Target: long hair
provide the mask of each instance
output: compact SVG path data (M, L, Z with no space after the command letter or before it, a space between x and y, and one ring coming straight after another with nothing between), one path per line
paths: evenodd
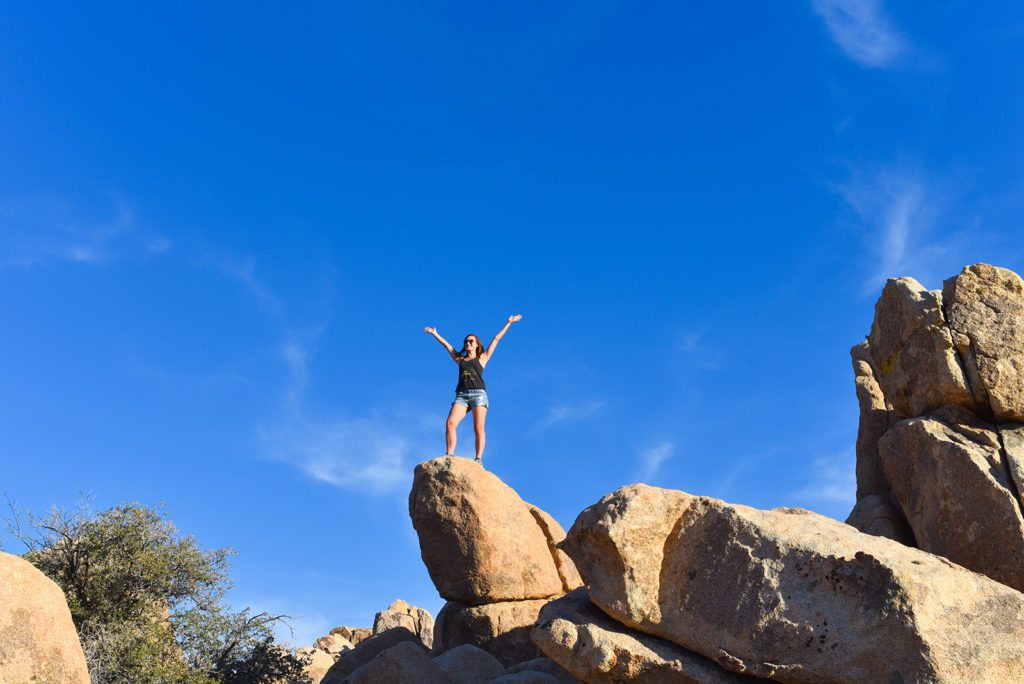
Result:
M463 347L459 354L464 357L468 356L468 352L466 343L470 338L474 338L476 340L477 348L476 358L478 358L484 354L486 350L478 336L474 334L468 334L464 340Z

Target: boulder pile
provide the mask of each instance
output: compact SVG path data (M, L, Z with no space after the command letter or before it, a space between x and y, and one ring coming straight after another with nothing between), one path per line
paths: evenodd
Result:
M945 282L942 290L929 291L911 277L889 280L876 306L869 337L852 350L860 417L857 445L857 503L846 522L866 533L885 536L940 556L1019 590L1024 590L1024 521L1022 491L1024 480L1024 281L1010 270L977 263Z
M759 510L685 492L636 484L617 489L580 513L569 532L474 461L445 457L417 465L409 504L424 563L445 604L434 626L430 648L422 612L398 601L375 621L375 634L339 656L324 684L375 682L446 684L587 682L593 684L734 684L764 680L805 684L1024 682L1024 281L1010 271L978 263L946 282L942 291L929 291L911 278L890 279L878 301L870 336L852 350L856 391L861 410L857 443L857 502L846 525L803 509Z
M410 517L419 537L422 558L440 595L447 601L438 616L434 632L433 652L438 655L463 644L478 646L508 666L541 656L529 635L542 607L550 600L580 586L581 580L571 560L558 547L566 532L544 511L523 501L514 490L474 461L453 457L442 457L416 466L409 502Z

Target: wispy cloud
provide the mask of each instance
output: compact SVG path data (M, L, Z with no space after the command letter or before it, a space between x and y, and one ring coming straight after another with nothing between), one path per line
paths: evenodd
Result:
M310 478L346 489L374 493L384 493L408 486L413 462L431 455L428 445L432 442L439 443L440 424L433 434L417 428L423 421L409 420L401 414L352 418L339 417L314 420L299 415L277 427L260 427L259 433L271 457L297 466Z
M715 344L707 342L707 331L702 327L694 328L680 328L675 333L673 346L671 350L673 357L687 367L707 371L714 371L722 369L722 359L720 351Z
M798 505L843 519L855 503L856 491L855 460L855 450L851 447L830 456L815 458L811 464L809 480L806 485L793 492L792 496Z
M954 191L949 187L942 187L927 179L922 172L897 166L855 171L847 182L837 187L837 191L858 216L863 225L870 261L863 283L864 294L875 294L888 278L910 275L927 284L941 278L946 269L959 267L956 257L962 253L971 236L965 231L937 231L947 199ZM974 243L980 236L974 230Z
M637 480L644 482L650 482L657 474L662 464L673 456L675 451L675 446L672 442L664 441L642 453L640 459L640 468Z
M823 20L832 38L842 49L848 57L862 66L870 68L883 68L891 66L908 50L907 40L896 30L879 0L813 0L812 4L815 11Z
M315 341L325 327L321 327L303 336L290 330L280 349L280 356L288 372L280 415L269 424L258 426L257 431L266 449L269 458L294 465L314 480L349 490L377 494L392 492L408 486L413 463L435 454L429 449L432 443L439 452L441 423L413 410L391 409L388 413L379 412L366 416L322 415L306 405L305 394L311 379L310 363L314 355L308 344Z
M256 261L254 257L248 255L241 258L220 255L218 256L207 256L205 261L222 273L240 284L256 299L258 303L274 315L280 317L284 315L284 307L281 301L256 276Z
M562 422L579 421L589 419L599 412L606 404L606 400L600 399L595 399L569 404L561 404L550 407L545 416L531 427L531 432L540 432Z
M139 257L165 252L173 246L170 239L139 227L130 206L122 200L113 201L110 208L97 217L90 216L89 212L72 207L65 198L58 196L0 203L0 268L28 268L47 262L66 262L90 265L99 265L122 258Z

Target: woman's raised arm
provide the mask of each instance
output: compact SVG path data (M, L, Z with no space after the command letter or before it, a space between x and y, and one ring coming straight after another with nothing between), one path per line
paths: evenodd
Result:
M459 354L454 349L451 344L444 339L437 331L436 328L430 327L425 327L424 332L431 334L447 351L453 360L458 361L459 359Z
M498 333L497 333L488 346L485 353L480 357L481 365L486 365L492 355L494 350L499 342L510 328L512 323L520 321L522 318L522 314L514 314L516 315L509 316L507 322Z

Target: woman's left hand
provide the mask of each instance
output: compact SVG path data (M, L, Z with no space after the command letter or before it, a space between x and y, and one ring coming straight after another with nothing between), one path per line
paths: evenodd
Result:
M517 314L508 317L508 322L511 323L517 322L521 320L522 319L522 315L521 314Z

